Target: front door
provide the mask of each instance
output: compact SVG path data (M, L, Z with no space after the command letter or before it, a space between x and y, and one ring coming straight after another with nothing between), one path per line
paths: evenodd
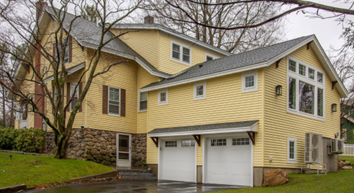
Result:
M116 141L117 147L117 162L116 162L118 167L131 167L131 135L129 134L125 134L117 133L117 143Z

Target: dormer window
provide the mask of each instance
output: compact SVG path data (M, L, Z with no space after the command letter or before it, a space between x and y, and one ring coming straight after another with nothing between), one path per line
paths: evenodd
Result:
M180 62L184 64L190 65L191 61L191 48L187 46L185 46L179 43L171 41L171 59L175 61Z
M206 53L205 56L206 59L204 60L208 61L217 59L218 57L211 55Z

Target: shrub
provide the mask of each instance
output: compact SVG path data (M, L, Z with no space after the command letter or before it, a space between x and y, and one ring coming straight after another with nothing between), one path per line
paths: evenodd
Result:
M35 152L40 152L44 150L45 144L45 133L44 131L40 129L28 128L21 129L7 128L0 128L0 149L12 150Z

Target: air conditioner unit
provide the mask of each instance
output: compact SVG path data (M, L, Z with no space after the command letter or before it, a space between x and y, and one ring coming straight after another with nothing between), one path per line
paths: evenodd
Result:
M312 163L322 163L322 150L323 142L322 135L313 133L306 133L305 136L305 163L309 164Z
M333 153L342 154L344 151L344 142L342 140L338 139L332 139L332 147L331 152Z

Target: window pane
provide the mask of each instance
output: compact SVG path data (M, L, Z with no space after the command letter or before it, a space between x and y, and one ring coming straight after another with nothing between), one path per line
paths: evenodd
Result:
M226 139L211 139L211 146L226 146Z
M313 69L309 68L308 72L309 70L309 78L314 79L314 77L315 71Z
M290 141L289 144L289 158L291 159L295 159L295 142L294 141Z
M199 96L203 96L204 91L203 90L203 85L199 85L198 87L197 85L196 95Z
M165 147L177 147L177 141L165 141Z
M289 102L288 107L292 109L296 109L296 79L289 77L289 87L288 85L289 93Z
M319 116L323 116L323 89L318 89L318 113L317 111L318 115Z
M189 63L190 61L190 49L183 47L183 61Z
M160 93L160 102L166 102L166 93L164 92L162 93Z
M291 60L289 60L289 70L294 71L292 72L296 72L296 62Z
M119 89L115 88L111 88L110 86L110 89L109 100L118 101L119 101Z
M304 76L306 76L306 66L300 64L299 67L299 73Z
M109 107L109 113L118 114L119 114L119 106L117 105L111 104L110 102Z
M140 110L147 110L147 101L141 101L140 104Z
M306 113L313 114L314 114L314 98L313 100L314 94L314 86L310 85L301 81L299 83L299 110Z
M213 57L207 56L206 59L208 61L213 60Z
M75 88L77 85L77 83L71 83L71 88L70 93L71 91L71 97L78 97L79 93L78 94L78 90L76 87L76 92L75 92ZM75 93L75 95L73 94Z
M183 147L195 147L195 141L193 140L182 140L181 145Z
M246 88L249 87L254 87L254 76L247 76L246 79L245 83L246 85L245 84Z
M323 74L318 72L317 75L317 80L318 82L323 83Z
M140 95L140 101L146 101L147 99L147 92L141 92Z
M175 44L173 44L173 46L172 57L176 59L180 59L180 46Z
M234 138L232 144L233 145L249 145L249 138Z

